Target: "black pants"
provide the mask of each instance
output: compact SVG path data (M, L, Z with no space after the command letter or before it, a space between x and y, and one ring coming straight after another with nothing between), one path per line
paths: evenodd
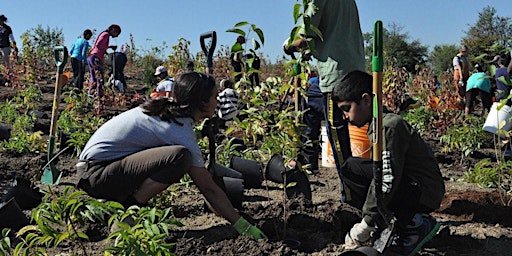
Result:
M395 190L392 198L384 198L384 203L387 208L394 213L397 220L396 225L397 229L400 230L410 223L416 213L428 213L434 210L422 205L419 201L421 194L421 189L416 182L407 177L402 177L401 181L397 186L392 188ZM347 203L361 210L368 196L374 196L370 187L374 178L373 171L373 161L361 158L349 157L344 163L342 167L342 177L343 181L350 191L351 199Z
M71 64L73 72L73 74L72 85L77 89L81 91L83 88L84 79L85 73L85 62L83 62L75 58L71 58Z

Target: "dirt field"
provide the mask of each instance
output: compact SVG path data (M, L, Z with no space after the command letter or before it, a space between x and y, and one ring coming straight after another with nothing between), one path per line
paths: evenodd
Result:
M194 186L180 190L172 209L175 217L186 225L175 230L168 240L176 242L175 251L177 255L339 255L345 234L358 218L358 211L341 203L339 188L340 181L335 170L331 168L322 168L319 174L308 176L313 199L310 204L300 200L287 200L283 190L278 184L271 181L263 181L260 188L244 189L243 202L241 213L265 232L269 236L269 241L256 241L238 236L225 220L205 210L203 198ZM512 209L501 205L505 202L510 202L510 198L488 189L482 189L460 181L465 170L481 158L489 156L492 150L487 147L460 163L460 156L441 154L438 149L439 141L432 137L429 141L436 152L446 183L446 195L441 207L433 214L442 224L439 234L420 251L419 255L512 255ZM0 153L0 179L5 191L8 182L17 176L31 177L46 164L46 151L39 154L26 154ZM88 255L103 255L101 249L105 247L104 240L108 234L107 230L100 227L95 231L93 242L83 242ZM64 172L61 183L74 183L74 165L77 159L64 154L56 166ZM51 255L83 254L82 249L65 246L48 250ZM52 85L43 86L46 100L41 106L41 110L51 116ZM12 93L12 88L0 87L0 94L5 98ZM46 118L39 121L40 127L49 127L50 119ZM54 187L60 189L63 185Z

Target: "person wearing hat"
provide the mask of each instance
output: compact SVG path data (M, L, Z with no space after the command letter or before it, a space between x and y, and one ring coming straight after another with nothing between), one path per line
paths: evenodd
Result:
M459 53L453 58L454 78L454 83L456 91L460 97L460 98L464 99L466 90L466 84L469 77L470 67L469 61L467 55L468 50L467 46L463 45L459 50Z
M218 94L217 98L218 104L218 109L217 114L219 118L219 128L226 128L226 122L231 121L236 117L239 112L239 95L233 87L233 82L229 79L223 79L220 83L220 88L222 91Z
M0 50L5 67L8 69L10 75L12 73L11 68L9 57L12 51L12 49L17 56L18 49L13 34L11 27L6 24L5 22L7 22L7 17L4 15L0 15ZM12 46L11 48L11 44L12 42Z
M164 97L171 98L169 97L174 97L174 81L173 77L169 76L167 69L163 66L158 66L155 71L154 75L158 77L160 80L156 87L153 91L150 96L152 98Z
M88 95L92 95L93 90L96 90L96 95L101 96L103 87L104 80L103 67L103 59L106 52L109 48L115 51L117 48L117 46L109 45L109 38L111 37L115 38L119 36L121 32L120 26L115 24L111 24L107 29L100 33L94 44L87 60L88 65L90 73L90 84L88 90Z

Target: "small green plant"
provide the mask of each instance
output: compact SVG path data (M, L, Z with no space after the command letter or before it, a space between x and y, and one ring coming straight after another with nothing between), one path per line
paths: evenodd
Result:
M172 255L171 251L175 244L170 243L166 240L169 235L170 227L175 226L180 227L184 225L171 216L170 207L164 210L146 207L140 208L136 206L132 206L125 211L120 211L109 219L109 225L117 225L120 229L110 234L107 240L114 240L114 244L105 250L106 255L134 255L138 256L147 255ZM132 225L120 221L127 219L134 220Z
M485 158L478 162L472 169L465 173L464 180L470 183L474 183L481 187L486 188L496 188L505 195L511 192L511 185L510 181L512 178L512 172L510 171L512 168L512 161L505 161L491 162L490 158ZM506 200L506 197L502 197L502 204L506 206L510 206L510 201Z
M410 123L419 134L423 135L432 128L428 125L430 125L435 113L430 109L423 106L416 108L412 109L405 113L404 118L408 123Z
M441 136L440 141L443 145L442 152L451 152L460 151L463 157L471 155L472 153L480 148L487 138L487 134L481 128L483 125L483 119L470 115L468 115L464 121L455 124L447 129L445 135Z
M2 231L2 233L0 239L0 256L3 256L12 255L11 240L9 236L9 235L11 231L10 229L4 228Z
M21 241L15 248L14 255L47 255L45 249L46 248L58 246L64 242L73 243L81 248L85 253L85 249L80 241L84 240L88 240L88 236L83 232L84 225L89 221L94 222L99 221L105 223L108 217L115 213L119 209L123 209L120 203L107 201L105 202L88 197L84 191L76 190L71 186L66 186L61 194L55 194L51 191L48 191L43 198L43 203L34 209L32 213L32 219L36 224L24 227L18 231L17 236Z

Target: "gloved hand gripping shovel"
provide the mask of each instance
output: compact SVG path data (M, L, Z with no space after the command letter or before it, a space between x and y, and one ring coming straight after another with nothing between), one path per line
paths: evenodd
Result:
M208 74L213 75L213 56L216 45L217 38L216 36L216 32L214 31L210 31L204 33L200 35L200 44L202 49L206 56L206 60L207 72ZM211 40L208 48L205 41L209 38L211 38Z
M373 141L373 170L375 186L375 190L377 197L377 204L380 215L381 214L387 225L385 229L381 231L379 236L374 243L374 249L382 253L386 247L390 244L396 219L383 202L384 193L388 193L390 188L387 183L383 181L383 118L382 95L383 67L383 41L382 36L383 34L382 21L378 20L374 25L373 40L374 38L373 47L372 69L373 81L373 120L372 122L374 134ZM389 175L387 172L385 175Z
M62 173L55 167L54 161L55 135L57 126L58 114L58 104L59 104L63 78L63 71L67 61L68 57L68 49L64 46L55 46L54 51L55 63L57 67L56 80L53 103L51 121L50 131L48 143L48 152L47 157L49 164L44 168L43 173L41 179L41 183L44 184L51 185L59 183Z

